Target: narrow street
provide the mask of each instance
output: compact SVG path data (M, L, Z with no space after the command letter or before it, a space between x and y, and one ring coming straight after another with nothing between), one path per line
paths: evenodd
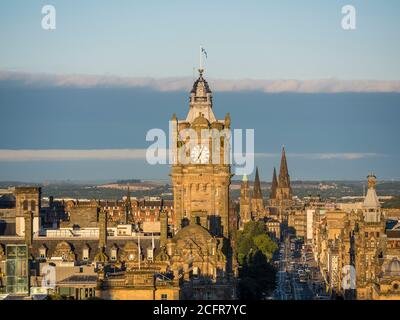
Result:
M314 261L310 250L307 250L307 246L304 246L302 241L297 239L286 237L285 241L280 243L279 252L279 269L276 276L276 288L273 299L280 300L327 300L331 298L324 290L325 286L321 275Z

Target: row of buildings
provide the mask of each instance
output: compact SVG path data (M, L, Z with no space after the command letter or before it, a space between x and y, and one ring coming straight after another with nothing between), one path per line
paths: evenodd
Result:
M400 221L388 219L378 199L375 188L377 178L372 174L368 178L368 192L363 202L343 209L337 208L328 210L319 208L307 210L308 230L306 237L312 247L314 256L324 277L328 287L333 293L350 299L369 300L400 300Z

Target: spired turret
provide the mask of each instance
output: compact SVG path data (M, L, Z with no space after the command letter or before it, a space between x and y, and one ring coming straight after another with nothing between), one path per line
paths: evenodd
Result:
M251 208L252 216L258 216L264 212L264 204L259 175L258 167L256 167L256 170L254 183L252 196L251 201Z
M368 181L368 189L367 194L362 205L364 214L364 221L371 223L379 223L381 220L381 206L378 197L376 193L376 175L371 174L367 177Z
M271 187L270 195L270 199L276 199L277 190L278 184L276 172L276 168L274 167L272 182Z
M259 175L258 167L256 167L256 170L254 183L253 196L251 196L255 199L258 199L263 198L261 189L261 185Z

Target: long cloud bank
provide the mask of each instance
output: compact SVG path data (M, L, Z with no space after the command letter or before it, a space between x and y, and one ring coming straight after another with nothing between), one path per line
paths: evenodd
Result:
M271 80L261 80L247 79L237 80L215 79L209 79L210 85L214 91L223 91L227 92L244 91L256 91L270 93L283 93L287 92L300 93L330 93L353 92L361 93L376 92L381 93L400 92L400 81L362 80L342 80L332 78L328 79L302 80L285 79ZM10 82L28 86L39 87L43 86L60 87L85 88L103 87L106 88L118 87L123 88L147 88L160 91L188 91L194 79L182 77L160 78L161 79L141 77L127 77L107 75L93 75L71 74L62 75L41 73L31 73L4 71L0 71L0 84Z
M80 149L43 149L37 150L31 149L18 150L0 149L0 161L71 161L94 160L142 160L146 159L146 149L88 149L84 150ZM385 156L377 153L360 153L354 152L352 153L287 153L288 157L309 159L310 160L355 160ZM281 153L257 153L253 155L257 158L279 158ZM160 150L161 154L167 156L167 150Z

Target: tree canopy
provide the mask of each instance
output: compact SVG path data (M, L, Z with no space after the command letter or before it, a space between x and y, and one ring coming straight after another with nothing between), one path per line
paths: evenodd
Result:
M244 229L238 232L238 259L240 267L240 271L239 294L241 299L254 300L261 299L274 289L275 279L275 270L271 263L272 257L278 246L266 233L264 229L264 223L252 221L245 224Z

